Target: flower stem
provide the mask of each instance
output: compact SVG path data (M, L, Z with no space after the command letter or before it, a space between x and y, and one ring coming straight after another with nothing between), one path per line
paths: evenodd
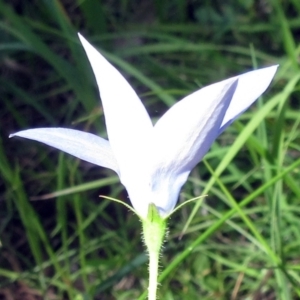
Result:
M157 286L158 284L157 280L158 276L159 256L157 253L150 253L149 251L149 277L148 296L148 300L156 300Z
M158 275L159 257L165 235L166 231L166 219L163 219L159 214L158 210L154 204L150 204L149 206L147 219L142 219L144 240L149 256L149 277L148 296L148 300L156 300L157 288L158 283L157 281Z

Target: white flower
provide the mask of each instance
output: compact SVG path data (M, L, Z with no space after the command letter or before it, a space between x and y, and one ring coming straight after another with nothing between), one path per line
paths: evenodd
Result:
M189 95L170 108L158 121L154 127L144 106L133 89L121 74L92 46L80 35L78 35L85 50L94 72L101 96L109 141L92 134L76 130L61 128L43 128L24 130L11 135L22 137L38 141L59 149L91 163L114 170L119 176L122 183L126 188L134 209L140 217L146 218L149 204L154 203L162 217L168 216L175 207L181 187L185 183L190 172L201 160L219 134L243 112L266 90L274 76L277 66L273 66L249 72L205 87Z

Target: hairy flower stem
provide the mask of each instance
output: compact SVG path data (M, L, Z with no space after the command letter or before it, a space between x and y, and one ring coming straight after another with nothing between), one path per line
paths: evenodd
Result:
M148 296L148 300L156 300L157 287L158 283L157 281L158 273L159 259L159 255L156 254L158 253L150 253L149 251L149 277Z
M157 283L158 275L159 259L160 253L163 243L166 231L166 219L163 219L159 214L158 210L154 204L150 204L149 206L147 219L142 220L143 228L144 241L149 255L149 277L148 296L148 300L156 300L157 289L158 281Z

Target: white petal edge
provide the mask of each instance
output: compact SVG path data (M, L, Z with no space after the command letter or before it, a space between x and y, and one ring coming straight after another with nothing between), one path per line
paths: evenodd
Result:
M39 128L35 129L31 129L20 131L10 135L9 137L17 136L37 141L53 147L63 151L76 157L96 165L112 169L117 173L119 173L118 166L108 141L102 138L92 134L76 130L64 128Z
M116 68L109 63L84 37L78 34L89 60L91 65L98 85L103 106L108 136L111 146L119 165L121 176L123 170L128 170L134 166L135 158L143 152L141 149L144 145L153 127L151 120L144 106L134 90L127 81Z
M262 95L269 86L277 70L278 65L274 65L274 66L263 68L245 73L239 76L233 77L221 82L225 82L234 78L238 78L239 80L237 88L229 107L224 117L219 133L223 132L226 128L256 100Z

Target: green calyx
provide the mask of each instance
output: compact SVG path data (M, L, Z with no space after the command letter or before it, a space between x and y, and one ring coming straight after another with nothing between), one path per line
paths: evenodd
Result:
M161 217L157 208L153 203L149 204L147 219L142 219L142 221L144 240L145 244L149 252L152 252L159 253L162 246L165 235L166 229L166 219Z
M148 252L149 258L149 277L148 296L148 300L157 300L156 294L157 294L158 281L157 283L160 252L162 247L166 231L166 218L162 218L159 214L157 207L152 203L148 206L148 214L146 219L142 219L143 234L144 238L144 242Z

